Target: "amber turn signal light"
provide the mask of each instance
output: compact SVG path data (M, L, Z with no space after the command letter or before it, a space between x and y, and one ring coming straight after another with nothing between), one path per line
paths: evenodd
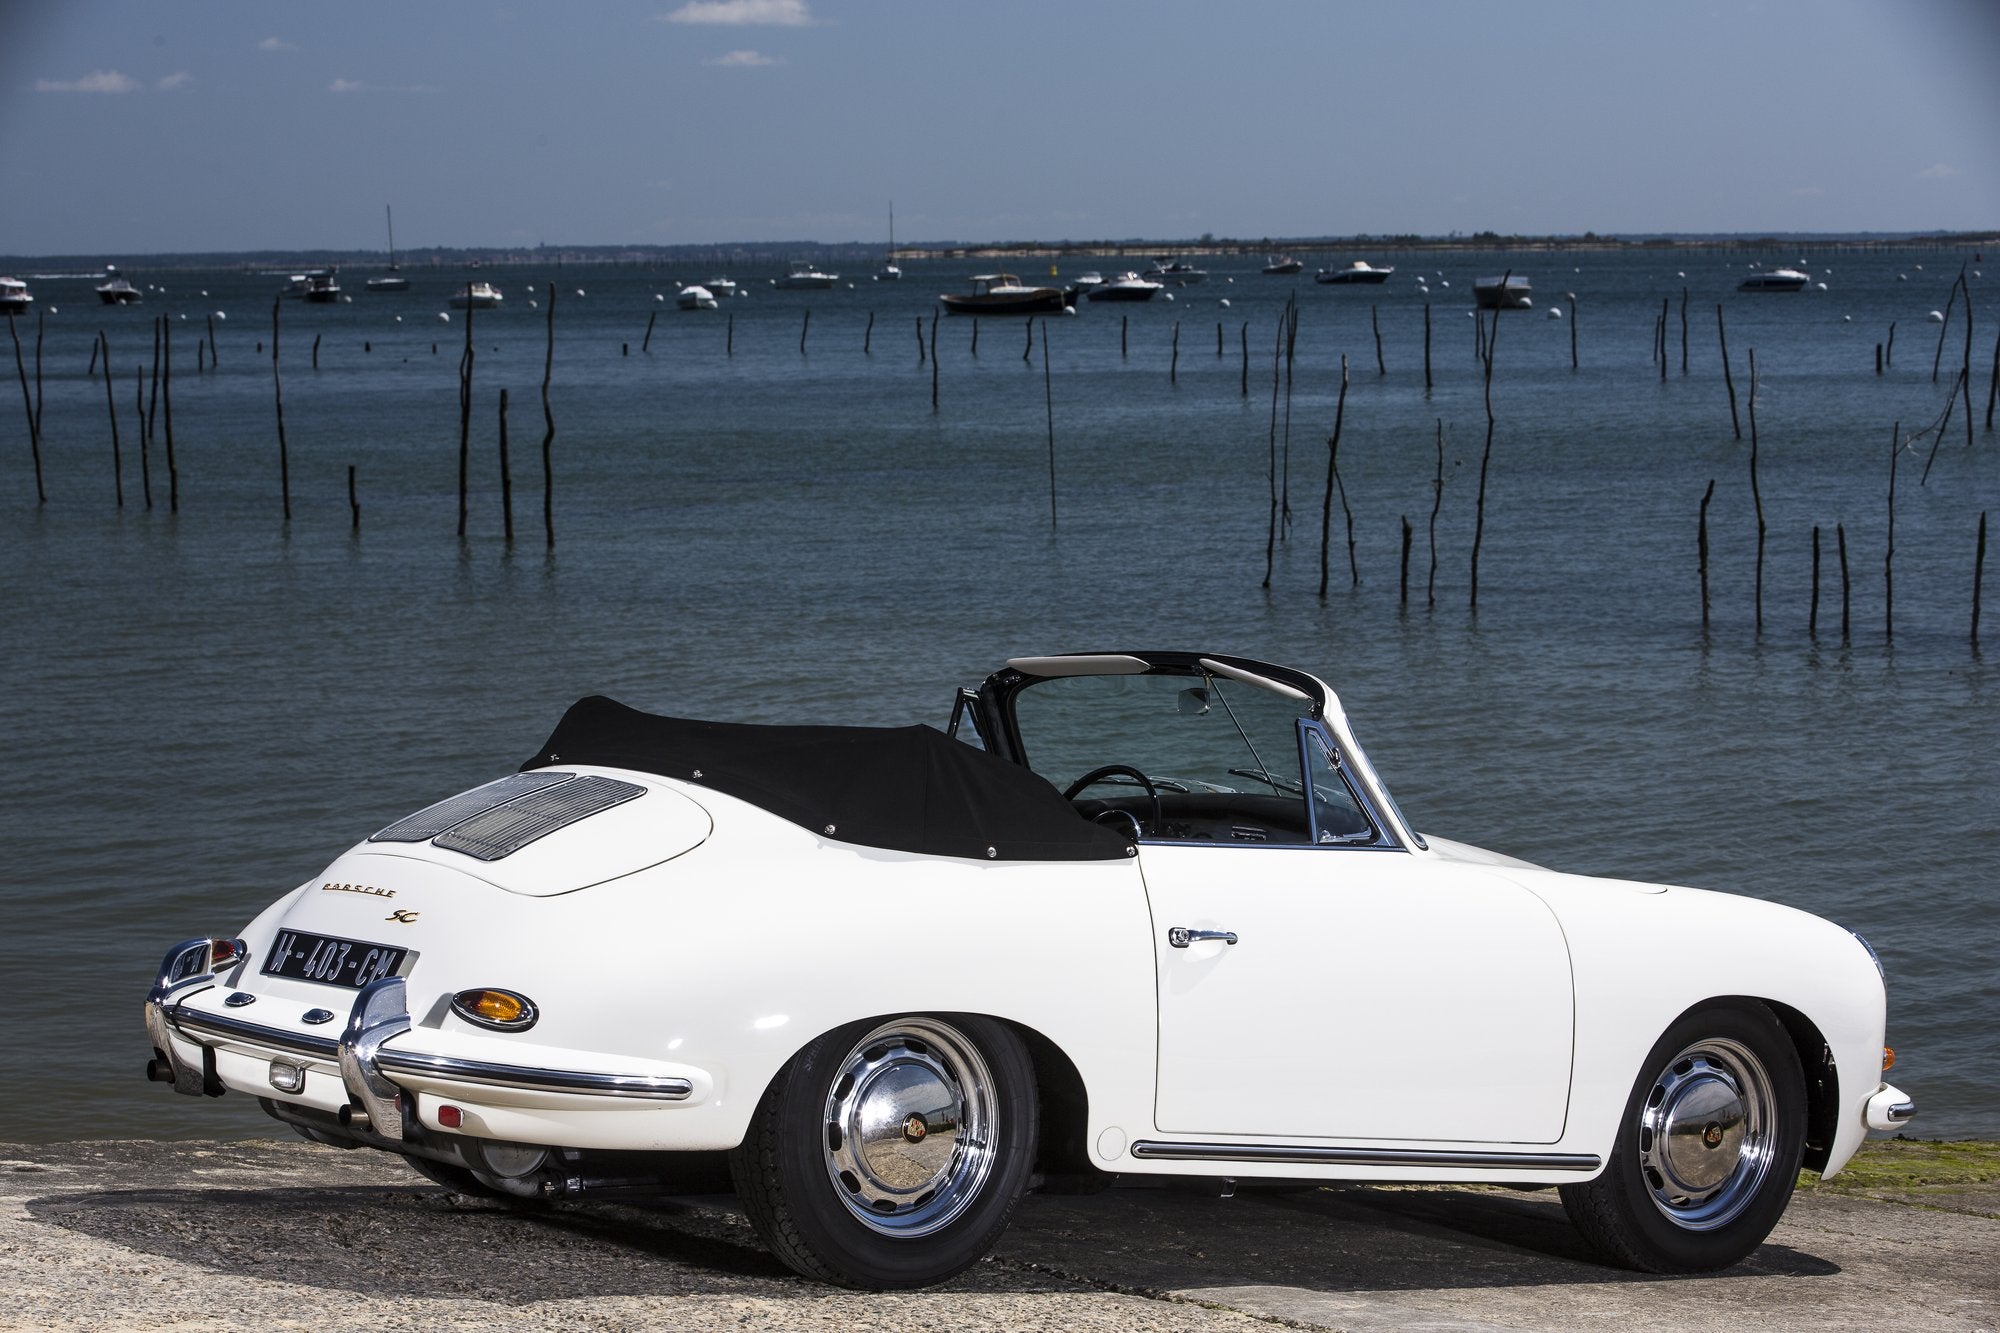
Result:
M1886 1073L1895 1065L1896 1055L1893 1049L1885 1046L1883 1051L1882 1070Z
M489 987L465 990L454 995L451 1008L462 1018L479 1026L502 1031L522 1031L532 1026L539 1016L536 1006L524 996L506 989Z

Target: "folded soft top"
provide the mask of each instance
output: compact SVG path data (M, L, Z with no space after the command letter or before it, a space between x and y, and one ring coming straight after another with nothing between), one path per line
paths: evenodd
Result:
M1099 860L1127 858L1132 846L1121 834L1083 820L1051 784L1031 771L957 741L926 725L891 728L735 724L692 720L645 713L602 696L591 696L572 704L541 751L523 769L582 764L632 769L714 788L831 839L906 852L984 860Z

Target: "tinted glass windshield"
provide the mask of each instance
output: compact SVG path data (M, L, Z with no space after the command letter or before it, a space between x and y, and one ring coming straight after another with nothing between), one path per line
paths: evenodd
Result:
M1022 687L1014 697L1015 721L1027 765L1062 789L1101 765L1118 764L1137 768L1164 791L1303 794L1297 720L1308 713L1307 703L1216 676L1152 675L1057 676ZM1112 775L1105 785L1133 784L1131 778Z

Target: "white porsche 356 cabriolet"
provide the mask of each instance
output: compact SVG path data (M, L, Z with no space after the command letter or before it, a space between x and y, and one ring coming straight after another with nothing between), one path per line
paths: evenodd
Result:
M1017 659L957 699L949 730L726 725L646 715L599 697L578 702L524 769L387 825L230 936L191 939L167 953L145 1007L153 1078L189 1095L244 1093L312 1140L385 1149L455 1190L535 1198L613 1190L675 1193L723 1160L758 1232L802 1274L865 1288L941 1281L982 1256L1032 1184L1158 1174L1274 1180L1555 1183L1576 1225L1612 1261L1679 1273L1732 1265L1761 1243L1786 1206L1800 1165L1837 1172L1867 1135L1909 1120L1914 1105L1882 1080L1885 1001L1879 965L1860 937L1801 911L1720 893L1567 875L1412 830L1356 741L1334 694L1311 674L1237 657L1141 652Z

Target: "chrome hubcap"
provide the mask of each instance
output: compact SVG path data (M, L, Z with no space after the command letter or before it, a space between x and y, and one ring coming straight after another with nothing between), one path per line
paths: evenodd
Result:
M976 1047L959 1031L937 1020L909 1018L884 1025L862 1038L843 1059L825 1102L823 1125L826 1166L837 1196L856 1218L874 1231L901 1237L923 1237L947 1225L975 1198L994 1165L995 1100L992 1076Z
M1693 1044L1674 1057L1656 1077L1638 1119L1638 1145L1641 1169L1655 1206L1676 1226L1692 1231L1708 1231L1727 1225L1747 1207L1771 1168L1775 1146L1774 1101L1769 1075L1756 1055L1735 1040L1716 1038Z

